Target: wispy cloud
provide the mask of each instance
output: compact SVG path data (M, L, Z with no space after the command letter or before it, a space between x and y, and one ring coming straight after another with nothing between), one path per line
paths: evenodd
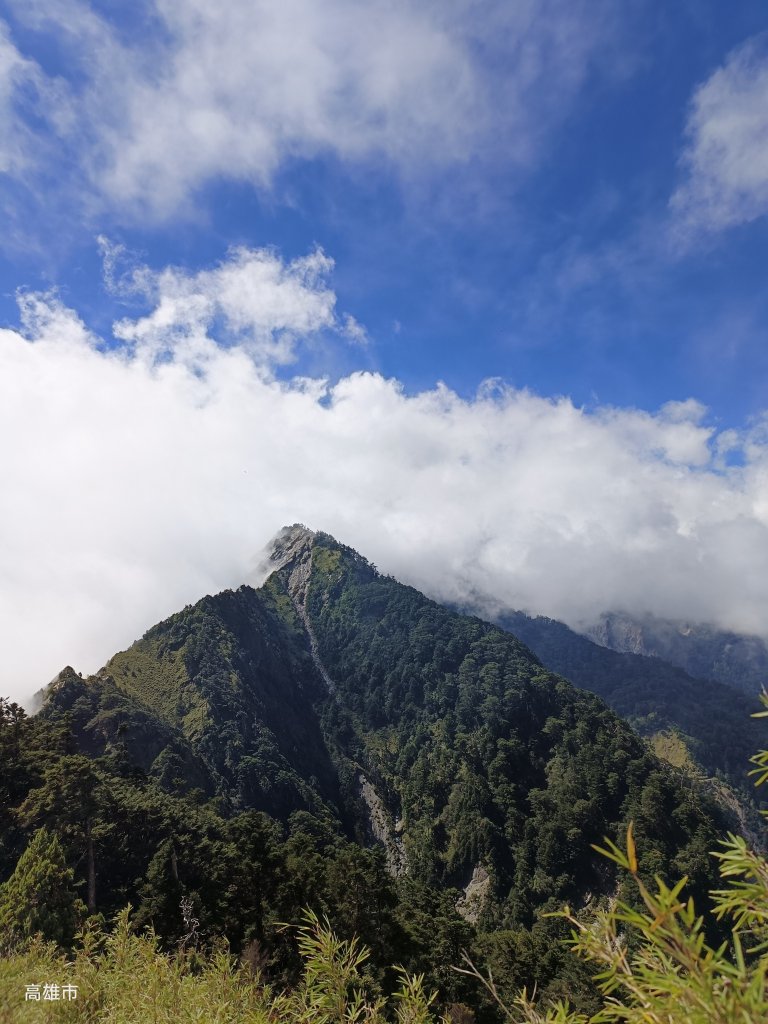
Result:
M686 143L681 160L683 180L672 197L671 206L683 234L719 230L754 220L768 213L768 54L765 37L750 40L730 53L725 61L693 94L686 129Z
M54 133L65 126L69 115L68 103L61 82L46 76L36 61L23 55L13 42L7 24L0 19L0 173L12 175L27 173L48 149L48 143L33 126L46 125L46 129Z
M602 407L586 412L566 398L552 399L490 383L468 401L441 386L415 394L374 373L353 373L331 385L316 379L278 380L273 371L284 331L300 346L317 326L344 334L345 318L336 314L328 261L318 253L289 264L275 254L235 252L215 267L184 274L177 268L143 271L145 313L121 320L112 338L99 338L53 295L22 295L22 326L0 332L0 528L7 543L0 566L0 617L5 627L1 688L21 697L43 683L67 662L90 671L159 618L203 594L243 583L266 541L283 524L296 521L327 530L372 558L380 567L444 600L470 601L483 611L502 604L526 608L577 622L610 607L683 616L764 632L768 614L768 433L760 423L746 436L714 431L702 406L693 400L668 404L656 412Z
M267 186L286 162L329 155L349 165L381 164L405 177L432 168L474 161L501 145L507 169L531 165L552 127L563 121L597 53L611 53L606 45L615 25L606 4L551 0L510 4L496 0L439 2L326 0L321 6L308 0L239 0L217 7L192 0L161 0L143 5L152 33L137 42L130 32L81 0L48 0L44 3L11 0L17 17L41 34L52 31L69 54L71 107L79 116L60 133L61 144L102 202L123 215L164 218L186 207L200 186L220 178Z

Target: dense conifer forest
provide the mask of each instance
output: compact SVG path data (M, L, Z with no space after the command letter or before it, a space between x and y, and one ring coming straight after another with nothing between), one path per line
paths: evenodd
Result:
M560 674L576 685L599 695L666 759L726 786L732 802L754 822L754 809L761 801L748 775L749 759L763 742L765 730L761 722L750 717L759 707L756 690L752 696L714 679L692 677L686 671L659 658L603 648L560 622L543 617L532 617L520 612L509 612L498 617L497 622L527 644L549 669Z

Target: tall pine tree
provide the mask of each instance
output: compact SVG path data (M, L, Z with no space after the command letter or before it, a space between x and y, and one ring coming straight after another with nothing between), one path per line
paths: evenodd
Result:
M0 941L4 947L11 947L27 938L39 933L47 940L56 942L62 948L69 948L86 910L85 906L76 894L72 869L67 866L63 850L55 834L42 827L34 835L29 845L20 858L11 878L0 887Z

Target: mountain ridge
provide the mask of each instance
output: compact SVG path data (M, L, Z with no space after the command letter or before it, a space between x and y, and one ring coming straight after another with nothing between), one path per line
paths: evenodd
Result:
M360 843L380 842L394 871L405 870L425 884L467 889L480 876L488 896L476 919L532 921L542 894L582 903L587 892L604 891L606 882L589 844L606 833L617 835L642 784L615 771L622 762L666 792L668 801L687 800L670 774L599 700L551 674L519 639L484 620L458 615L380 573L355 551L298 524L279 532L270 561L271 573L261 588L243 587L204 599L152 628L128 650L113 656L90 685L116 691L159 717L175 738L164 760L205 764L216 795L233 811L255 808L284 820L295 811L309 812ZM651 815L668 851L687 842L684 829ZM641 854L652 853L642 819L651 819L636 809ZM101 716L104 751L119 713ZM82 735L94 736L93 718L79 724ZM149 767L161 779L171 773L162 764ZM123 729L123 742L129 745L135 721ZM703 829L708 814L689 809ZM542 833L548 834L549 856L542 856ZM61 707L61 687L49 699Z

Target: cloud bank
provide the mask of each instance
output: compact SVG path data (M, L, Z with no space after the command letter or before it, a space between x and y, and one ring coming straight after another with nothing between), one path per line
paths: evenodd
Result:
M374 373L354 373L335 382L279 377L276 368L323 332L348 344L347 319L335 309L330 260L318 252L288 264L274 252L238 249L217 267L197 272L135 268L121 286L143 296L143 314L120 319L111 338L98 338L53 295L22 294L20 327L0 331L0 529L5 540L0 568L0 614L4 636L0 690L22 699L68 663L90 672L160 618L204 595L248 580L268 539L284 524L301 521L358 548L381 568L441 599L473 603L476 608L520 607L577 623L611 607L705 620L766 634L768 626L768 424L757 424L747 435L714 431L697 401L670 402L657 412L609 408L579 409L567 398L549 398L489 382L470 400L441 386L415 395Z

